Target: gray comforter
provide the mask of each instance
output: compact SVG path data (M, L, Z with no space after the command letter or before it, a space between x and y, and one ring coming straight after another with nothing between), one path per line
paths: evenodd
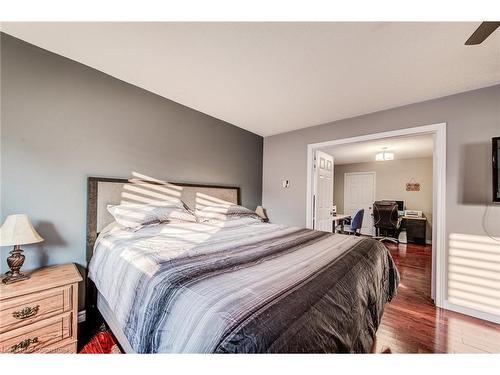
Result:
M239 219L215 224L188 223L166 224L143 228L135 232L115 227L102 233L98 239L90 266L90 277L115 313L118 322L134 350L140 353L329 353L368 352L384 310L384 306L395 294L399 277L389 252L383 245L374 240L264 223L251 219Z

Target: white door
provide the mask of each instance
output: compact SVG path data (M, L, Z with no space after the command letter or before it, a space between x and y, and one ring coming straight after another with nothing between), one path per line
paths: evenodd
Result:
M372 235L373 233L373 219L372 215L373 211L373 203L375 199L375 180L376 176L375 172L363 172L359 173L345 173L344 178L344 213L351 215L353 215L360 209L365 209L364 213L363 222L361 230L361 234Z
M321 151L316 151L314 163L314 181L313 202L314 206L313 215L313 229L324 231L332 232L333 226L332 219L333 201L334 161L333 156Z

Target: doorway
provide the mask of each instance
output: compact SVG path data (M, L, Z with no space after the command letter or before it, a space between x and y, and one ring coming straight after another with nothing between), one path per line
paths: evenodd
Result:
M432 213L432 242L433 246L431 280L431 295L437 307L444 307L445 303L446 269L445 233L446 183L446 123L436 124L409 128L342 139L331 140L307 145L307 174L306 197L306 224L307 228L313 228L313 183L314 170L313 160L316 151L329 146L352 144L374 140L380 140L398 137L429 134L433 136L432 183L432 194L433 198Z

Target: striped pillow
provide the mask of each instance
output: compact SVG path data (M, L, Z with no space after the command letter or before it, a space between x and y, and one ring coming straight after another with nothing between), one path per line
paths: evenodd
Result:
M174 221L181 221L196 222L196 217L190 212L178 204L167 201L157 202L145 204L135 203L131 203L116 205L108 205L107 210L115 219L120 225L130 228L137 228L146 225L161 223L166 223Z
M253 211L245 207L237 205L221 204L215 204L213 205L207 206L201 209L196 209L195 214L198 222L204 222L212 220L224 221L237 219L242 218L254 218L258 220L262 219Z

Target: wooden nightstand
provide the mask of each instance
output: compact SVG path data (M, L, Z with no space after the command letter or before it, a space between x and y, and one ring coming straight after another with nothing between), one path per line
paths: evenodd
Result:
M76 353L77 343L78 282L82 279L74 263L41 268L27 273L32 277L28 280L6 285L0 282L0 353Z

